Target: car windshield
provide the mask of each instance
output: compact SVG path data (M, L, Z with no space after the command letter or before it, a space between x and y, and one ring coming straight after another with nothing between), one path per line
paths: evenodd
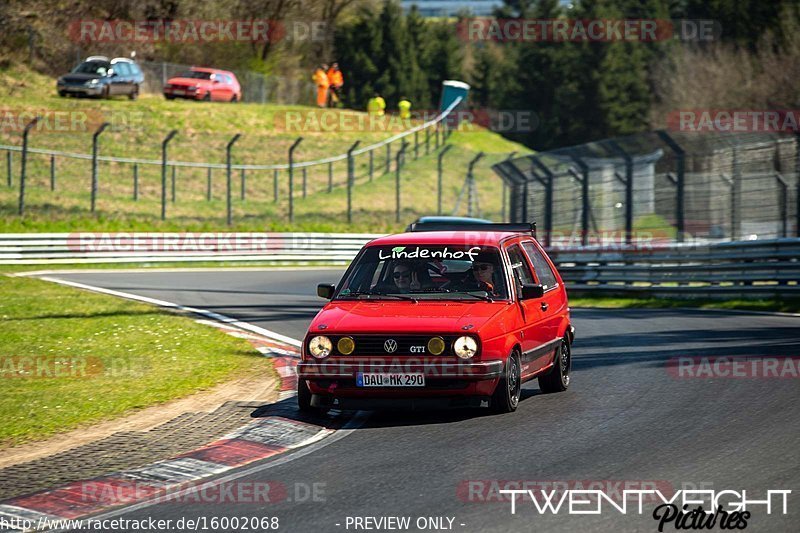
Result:
M79 65L72 73L91 74L95 74L105 76L110 68L111 68L110 63L106 62L98 61L92 61L88 62L85 62Z
M197 79L210 80L213 74L208 72L194 71L188 71L179 75L178 77L183 78L190 78Z
M399 246L369 246L359 257L338 292L336 299L379 299L386 298L397 299L397 295L407 295L413 297L407 299L503 300L508 299L506 278L499 251L496 247L480 246L466 246L424 245L411 244Z

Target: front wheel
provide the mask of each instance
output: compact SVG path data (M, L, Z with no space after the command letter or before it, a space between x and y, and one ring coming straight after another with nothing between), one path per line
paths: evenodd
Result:
M316 407L311 405L312 394L307 385L306 381L303 379L298 379L297 388L297 398L299 410L304 413L320 416L325 415L328 409Z
M567 338L563 337L558 347L553 367L550 372L538 378L540 389L545 393L561 392L567 390L570 383L571 361L571 347Z
M133 101L137 99L139 94L139 86L135 85L129 95L129 99Z
M491 406L494 411L500 413L509 413L516 410L519 402L521 391L521 373L520 360L517 353L513 352L506 361L504 374L498 383L491 400Z

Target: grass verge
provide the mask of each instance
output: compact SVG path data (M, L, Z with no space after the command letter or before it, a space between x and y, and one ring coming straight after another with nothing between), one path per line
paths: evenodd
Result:
M4 326L0 332L0 412L4 414L0 432L0 448L40 439L81 426L120 416L135 410L189 395L249 372L272 374L270 363L246 342L184 317L147 305L66 287L35 279L0 276L0 317Z

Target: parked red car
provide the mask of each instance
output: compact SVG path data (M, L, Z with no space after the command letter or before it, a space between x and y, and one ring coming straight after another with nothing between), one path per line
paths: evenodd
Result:
M169 79L163 90L164 96L169 100L176 98L210 101L239 102L242 98L241 87L236 77L232 72L214 69L192 67L189 71Z
M363 248L346 271L339 285L319 284L318 295L332 300L315 317L303 342L301 360L298 366L298 403L302 411L323 411L329 408L377 409L402 404L413 406L480 406L486 402L498 412L512 412L518 407L521 383L537 377L543 392L565 391L570 383L571 347L574 336L565 288L557 270L535 239L534 224L475 224L452 231L452 225L437 228L435 224L421 224L406 233L375 239Z

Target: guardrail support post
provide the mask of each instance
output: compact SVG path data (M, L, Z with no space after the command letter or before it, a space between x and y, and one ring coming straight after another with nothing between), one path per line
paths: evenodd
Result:
M396 155L395 175L396 195L396 215L395 220L398 224L400 222L401 202L401 161L408 145L407 141L403 141L401 148Z
M576 156L572 156L572 158L581 171L582 199L581 228L582 233L581 240L582 245L585 246L588 244L589 229L590 211L589 188L589 171L588 166L584 163L582 159ZM526 183L526 197L527 195L527 181Z
M138 168L138 164L134 162L133 169L133 200L138 202L139 192L139 183Z
M50 159L50 190L55 192L56 186L56 169L55 156L51 154Z
M98 165L97 161L98 143L98 139L100 135L111 124L107 122L103 122L93 135L92 146L92 159L91 204L91 212L95 212L96 206L96 199L98 192Z
M374 150L370 150L369 153L369 179L370 183L373 179L374 169Z
M354 179L354 159L352 153L359 145L361 141L356 141L347 152L347 221L349 225L352 221L352 190Z
M273 201L276 203L278 202L279 194L279 170L274 168L273 179L273 197L274 197Z
M166 216L167 192L166 194L167 178L167 146L171 139L178 133L177 130L172 130L165 138L162 142L162 162L161 166L162 168L161 213L161 220L165 220Z
M240 139L241 135L237 133L228 143L226 147L226 222L228 226L232 225L232 149L233 145Z
M553 222L553 193L554 177L552 171L536 157L530 157L532 163L540 169L547 179L545 182L545 206L544 223L545 233L544 246L549 248L552 242Z
M35 117L26 125L23 131L23 139L21 159L20 189L19 196L19 214L21 217L24 213L25 205L25 192L26 170L27 162L28 136L30 131L40 119L40 117Z
M7 186L12 188L13 184L12 172L13 164L12 153L9 149L6 154L7 178Z
M289 223L293 222L293 199L294 185L293 181L294 163L294 151L304 138L299 136L289 148L288 157L288 183L289 187L288 198L289 202L288 207L288 213Z
M437 214L440 215L442 214L442 206L443 184L443 158L446 153L452 148L452 145L445 145L438 155L437 168Z
M676 158L676 184L677 188L676 199L676 220L677 238L678 242L684 242L685 222L685 196L684 192L685 176L685 150L664 131L660 130L656 132L660 139L666 143L675 154Z
M206 200L211 202L212 198L212 168L208 166L207 171L207 181Z

